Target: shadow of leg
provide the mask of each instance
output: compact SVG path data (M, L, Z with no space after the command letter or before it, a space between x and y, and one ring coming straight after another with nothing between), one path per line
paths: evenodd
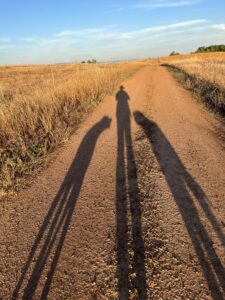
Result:
M133 269L132 273L136 275L135 282L135 287L138 293L138 299L142 300L147 299L146 274L145 273L145 251L144 242L142 234L141 206L140 204L139 191L137 179L137 169L134 155L132 139L131 135L130 124L127 124L126 133L127 162L128 176L128 186L130 206L132 229L132 247L134 252Z

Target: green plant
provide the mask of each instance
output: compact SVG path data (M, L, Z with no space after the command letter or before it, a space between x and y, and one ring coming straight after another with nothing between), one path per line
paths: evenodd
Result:
M178 52L172 51L169 56L181 55L178 53Z

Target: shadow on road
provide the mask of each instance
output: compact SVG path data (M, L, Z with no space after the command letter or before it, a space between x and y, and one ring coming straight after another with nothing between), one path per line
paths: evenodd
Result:
M26 286L23 292L22 299L32 299L41 277L44 270L48 268L45 282L40 299L47 299L53 277L63 246L75 207L82 185L83 181L94 151L96 143L101 133L105 130L110 127L111 120L107 117L103 117L100 121L93 126L87 133L81 143L74 159L57 195L53 201L49 210L40 228L32 247L13 295L13 299L17 299L24 283L26 280ZM28 275L28 270L32 267L31 275ZM32 263L35 257L34 267ZM51 266L47 268L47 264Z
M135 161L131 134L130 111L128 102L130 98L122 85L116 95L117 107L117 113L116 111L117 121L118 143L116 181L116 203L117 225L117 245L118 281L119 299L129 299L129 290L131 289L131 285L134 286L138 294L138 299L147 299L147 294L145 268L145 253L144 242L142 237L141 214L141 210L138 185L137 180L137 170ZM129 242L128 235L131 230L132 239L131 246L128 245ZM132 283L131 274L135 274L135 277ZM134 253L132 258L129 250L129 249ZM129 214L131 219L129 222Z
M199 261L213 299L224 299L225 287L225 270L213 246L213 243L206 228L199 217L199 213L192 198L193 196L197 202L198 202L215 231L222 244L225 245L225 238L220 225L215 216L210 208L207 197L202 189L198 184L191 176L188 172L168 140L157 124L149 120L140 112L135 112L134 115L136 121L143 129L152 146L153 151L160 167L164 175L176 203L178 207L190 237Z
M145 267L145 249L142 231L141 207L137 177L137 171L131 133L131 115L129 104L130 98L122 85L116 95L117 107L116 115L117 119L117 155L116 178L116 230L117 252L117 270L119 299L129 299L130 290L137 290L137 299L148 300ZM13 294L13 298L32 299L43 274L46 274L40 299L47 299L53 278L63 246L85 175L93 155L96 143L102 132L110 127L111 119L104 117L88 131L81 143L74 159L57 195L53 201L45 218L38 232L22 271L21 275ZM135 112L134 116L136 121L143 129L152 146L153 151L170 189L188 232L213 299L224 299L225 287L225 270L214 248L213 243L205 226L200 219L198 210L193 199L198 202L223 245L225 245L225 238L220 225L211 209L205 193L188 172L168 140L157 124L149 120L141 112Z

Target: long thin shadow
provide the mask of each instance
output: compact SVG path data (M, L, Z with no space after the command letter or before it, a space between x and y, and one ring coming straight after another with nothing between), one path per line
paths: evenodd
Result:
M191 196L191 194L200 205L204 212L208 220L211 224L221 242L224 246L225 236L218 221L210 208L208 199L203 190L188 172L168 140L157 124L149 120L140 112L135 112L134 115L136 122L142 127L152 146L153 151L157 159L159 165L164 175L176 203L180 211L199 261L213 299L225 299L225 270L214 248L210 236L200 218L198 210Z
M118 271L118 281L119 299L129 299L129 289L131 288L131 284L134 285L138 293L138 299L147 299L147 294L145 268L145 253L144 242L142 237L141 214L141 210L138 185L137 180L137 170L134 155L131 134L130 111L128 102L130 98L122 85L116 95L117 107L117 125L118 141L117 160L116 183L116 202L117 224L117 249ZM133 258L129 257L128 246L128 229L129 225L128 221L129 213L130 209L131 222L131 226ZM130 278L130 274L136 274L135 282L131 283ZM132 259L132 267L129 266Z
M26 262L23 268L22 273L13 294L13 299L18 298L24 282L26 281L26 286L23 292L22 299L32 299L40 280L42 274L44 270L48 272L47 275L40 299L46 299L48 295L53 277L63 246L75 207L77 199L79 195L84 178L86 172L90 163L95 147L97 141L101 133L105 130L110 127L111 120L107 117L103 117L100 121L93 126L87 133L81 143L74 159L57 195L53 201L49 210L41 226L33 244ZM33 259L37 254L37 260L32 268L32 272L28 279L26 279L28 271L31 266ZM50 254L52 259L50 265L47 270L47 264L50 260Z

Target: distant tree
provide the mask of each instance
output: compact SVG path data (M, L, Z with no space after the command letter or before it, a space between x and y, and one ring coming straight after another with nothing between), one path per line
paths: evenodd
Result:
M80 63L85 64L87 62L84 60Z
M96 64L97 62L97 60L93 59L91 60L87 60L87 63L90 64Z
M207 47L205 47L203 46L198 48L195 52L196 53L202 53L217 52L225 52L225 45L221 44L222 45L211 45Z
M181 55L180 54L180 53L173 51L172 51L169 56Z
M206 52L206 47L202 47L204 46L200 47L196 50L196 53L202 53Z

